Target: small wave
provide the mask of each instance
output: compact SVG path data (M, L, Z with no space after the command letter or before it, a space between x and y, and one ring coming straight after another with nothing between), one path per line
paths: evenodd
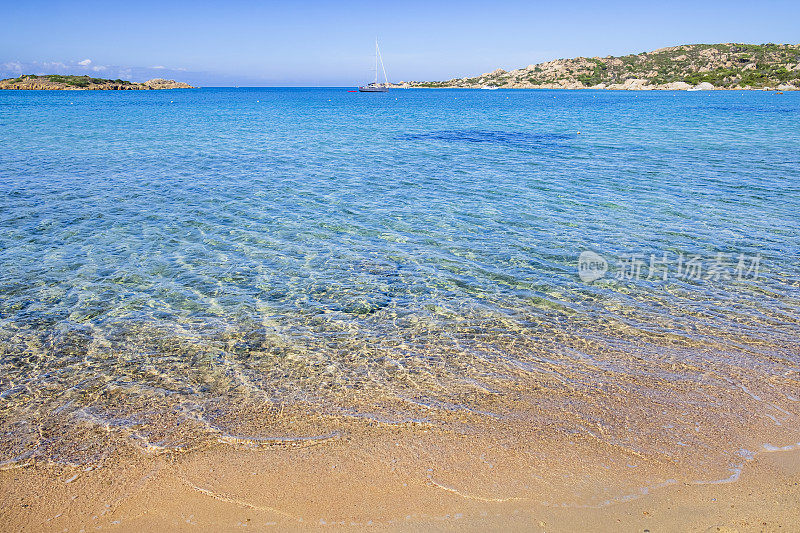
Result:
M324 435L307 436L285 437L242 437L233 435L223 434L217 438L218 442L225 444L240 445L257 447L281 445L296 446L311 445L329 441L341 437L340 432L335 431Z

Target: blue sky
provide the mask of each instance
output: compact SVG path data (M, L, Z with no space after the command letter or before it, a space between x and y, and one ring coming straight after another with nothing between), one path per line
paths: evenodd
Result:
M509 69L561 57L615 55L640 52L677 44L701 42L755 42L800 43L800 1L780 1L634 2L623 0L601 2L471 1L407 1L359 0L282 2L233 0L228 2L178 1L82 1L0 0L3 24L0 33L0 77L33 72L89 73L101 77L122 77L139 81L152 77L172 77L202 85L353 85L370 80L374 38L378 35L391 81L443 79L477 74L499 68Z

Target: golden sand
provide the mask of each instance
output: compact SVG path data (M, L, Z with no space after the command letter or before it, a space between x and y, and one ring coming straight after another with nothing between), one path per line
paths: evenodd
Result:
M654 461L591 439L560 438L513 442L484 435L453 432L416 424L395 426L362 423L329 438L294 442L222 442L189 452L115 454L96 466L64 466L38 462L0 472L0 528L4 531L111 531L290 530L315 528L416 530L423 529L569 531L797 531L800 523L800 451L795 447L782 451L762 451L744 462L741 473L723 482L719 471L700 472L669 461Z

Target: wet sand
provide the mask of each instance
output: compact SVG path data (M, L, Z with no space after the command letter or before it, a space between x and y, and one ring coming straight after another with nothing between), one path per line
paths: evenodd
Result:
M456 433L418 425L363 424L330 438L289 443L219 443L183 453L149 454L138 451L109 457L95 468L34 463L0 472L0 528L4 531L111 531L291 530L323 527L414 530L480 530L501 529L544 531L793 531L800 522L800 448L769 452L763 450L744 462L741 474L732 481L714 480L720 472L708 471L707 483L698 483L698 473L669 462L655 463L626 451L609 450L606 443L570 438L539 439L514 445L485 435ZM661 475L662 483L651 483Z

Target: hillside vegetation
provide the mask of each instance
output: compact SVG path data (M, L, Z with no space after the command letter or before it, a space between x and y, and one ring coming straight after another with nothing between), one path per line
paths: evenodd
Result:
M800 45L780 44L698 44L674 46L644 53L613 57L581 57L555 60L510 71L500 69L479 76L436 82L408 82L400 85L411 87L462 87L475 88L490 86L507 88L628 89L686 89L697 86L706 89L764 89L792 90L800 88Z

